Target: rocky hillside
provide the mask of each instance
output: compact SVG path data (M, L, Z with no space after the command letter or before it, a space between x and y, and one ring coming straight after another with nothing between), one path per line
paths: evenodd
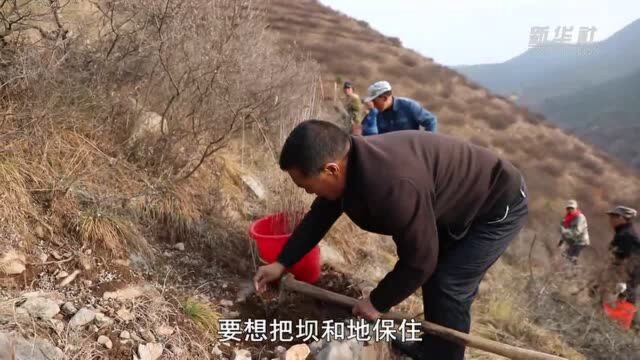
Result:
M533 209L531 228L546 240L556 242L556 228L563 211L563 200L576 197L591 220L596 246L604 248L610 236L602 211L614 201L640 206L639 179L600 151L552 125L542 115L530 112L507 99L475 85L460 74L410 50L402 47L398 39L389 38L377 32L366 23L339 13L313 0L295 2L273 0L269 9L271 28L281 36L283 46L300 46L321 64L323 80L330 84L337 79L351 80L362 95L368 85L376 80L385 79L391 82L399 96L408 96L418 100L437 115L442 132L465 138L479 145L491 148L517 164L525 174L532 195ZM325 86L325 96L333 96L333 87Z

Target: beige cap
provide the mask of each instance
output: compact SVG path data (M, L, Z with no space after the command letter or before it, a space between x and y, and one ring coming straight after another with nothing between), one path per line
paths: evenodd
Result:
M637 216L637 210L634 209L629 207L619 205L607 211L607 214L614 215L618 215L623 217L627 219L629 219L633 218Z
M565 208L571 208L576 209L578 208L578 204L577 201L572 199L573 200L568 200Z
M368 91L368 95L365 99L365 103L373 100L379 96L382 95L387 92L392 90L392 88L389 82L385 81L378 81L369 86Z

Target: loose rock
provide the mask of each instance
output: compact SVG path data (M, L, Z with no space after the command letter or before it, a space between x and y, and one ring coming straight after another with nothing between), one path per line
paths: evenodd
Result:
M118 290L114 292L106 292L102 295L104 299L114 299L122 301L125 300L131 300L141 296L145 294L150 295L157 292L155 289L149 286L141 287L143 286L131 286Z
M61 279L67 277L69 274L65 271L61 271L56 274L56 279Z
M94 320L96 316L96 314L94 311L87 308L82 308L73 316L69 322L69 326L72 328L80 327L88 324Z
M39 348L42 353L47 360L64 360L64 352L60 349L49 342L44 340L38 340L40 339L34 341L34 345Z
M299 344L293 346L289 349L286 352L285 356L285 360L306 360L311 351L307 345L305 344Z
M29 298L20 306L27 311L31 317L37 318L43 320L48 320L54 317L60 310L58 304L54 301L50 299L39 297L32 297L34 298Z
M231 360L251 360L251 354L248 350L240 349L235 349Z
M155 330L156 334L161 337L166 337L171 336L174 332L174 328L170 326L166 325L162 325L155 328Z
M44 239L45 237L45 233L44 229L41 225L37 225L35 228L35 235L40 239Z
M144 340L134 332L135 333L131 333L131 339L135 341L136 342L143 342Z
M48 257L49 256L45 253L43 253L39 255L38 258L39 259L41 263L45 263L47 261Z
M0 359L27 360L64 360L64 355L63 351L44 340L27 340L14 334L0 333Z
M232 301L228 300L221 300L220 303L222 306L229 307L233 306L235 304Z
M218 356L218 357L222 355L223 353L221 349L220 351L219 345L216 345L212 350L212 354Z
M122 321L127 322L134 320L134 317L129 310L125 308L120 308L116 313L116 314Z
M91 258L89 256L81 255L79 257L79 262L82 268L86 271L88 271L92 269L93 265Z
M155 337L151 331L147 330L141 330L140 333L141 337L146 341L151 343L156 341Z
M258 199L263 200L266 198L266 191L264 187L259 180L249 174L241 175L241 178L244 183L253 193Z
M321 261L323 264L327 264L335 266L341 265L345 263L345 259L335 248L328 244L321 243L320 245Z
M109 337L102 335L100 337L99 335L97 342L105 347L105 348L110 349L111 349L113 345L112 342Z
M102 313L96 313L95 320L97 326L101 328L107 326L111 326L114 322L114 320L107 316Z
M140 360L154 360L158 359L162 355L163 349L162 344L156 343L149 343L145 345L141 344L138 347L138 355Z
M174 244L174 248L179 251L184 251L185 249L185 244L181 242Z
M15 275L20 274L24 272L26 268L26 259L24 255L12 250L4 254L0 260L0 272L9 275Z
M65 322L60 320L54 319L51 320L51 325L54 330L55 330L56 334L60 335L64 330L65 326Z
M58 285L59 288L62 288L74 281L78 274L80 274L80 270L75 270L73 273L65 277Z
M66 302L62 307L62 311L67 315L73 315L78 311L74 304L70 302Z
M326 345L315 358L319 360L341 360L360 359L363 345L354 340L350 340L345 342L333 341L327 344Z
M120 338L123 339L130 339L131 337L130 333L128 333L130 332L125 330L120 333Z

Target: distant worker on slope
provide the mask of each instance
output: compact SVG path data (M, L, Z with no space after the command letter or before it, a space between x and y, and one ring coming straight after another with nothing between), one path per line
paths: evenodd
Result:
M614 256L616 265L622 266L628 275L627 292L629 301L635 303L636 306L640 305L640 238L631 220L637 216L637 210L623 206L617 206L607 212L609 216L609 222L615 233L614 238L611 242L609 247ZM635 320L637 326L640 321L640 312L637 312Z
M362 131L361 127L362 115L362 102L359 96L354 91L352 84L349 82L345 82L343 86L343 91L345 96L344 103L344 110L343 117L346 131L355 135L359 135Z
M391 85L386 81L379 81L368 87L368 95L364 102L372 101L374 106L378 111L376 125L379 134L402 130L419 130L421 125L425 130L431 132L437 132L437 119L435 115L423 108L421 104L414 100L408 98L398 97L393 95Z
M577 264L577 259L584 248L590 244L588 230L588 225L586 217L578 207L578 204L576 200L568 200L566 207L566 214L560 227L561 238L558 245L566 244L567 246L566 250L564 254L573 264Z
M377 136L350 136L332 123L309 119L297 125L289 135L281 151L279 164L297 186L317 196L308 212L293 232L274 263L259 268L254 278L256 289L262 293L268 283L281 277L285 269L296 263L320 241L343 213L363 230L391 236L396 245L398 260L393 268L378 284L368 297L359 301L352 309L353 313L373 321L421 288L426 320L467 333L471 324L471 307L484 274L503 253L524 226L528 216L528 202L524 180L515 166L486 149L455 138L421 131L400 131ZM464 360L465 346L431 335L425 335L421 342L397 345L417 359Z

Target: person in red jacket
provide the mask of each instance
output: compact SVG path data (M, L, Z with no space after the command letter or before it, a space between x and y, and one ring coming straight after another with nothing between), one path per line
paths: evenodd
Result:
M301 123L291 132L282 149L279 161L280 168L287 172L296 185L317 196L310 209L296 228L274 263L259 268L253 279L258 292L264 291L266 284L279 278L285 269L296 263L319 242L338 218L345 212L356 225L367 231L391 236L396 245L398 260L392 271L385 276L367 298L358 302L352 310L354 314L373 321L422 287L426 320L463 332L470 331L470 309L483 276L525 225L528 213L528 202L524 181L519 171L511 164L484 148L447 136L414 130L399 131L377 136L350 136L334 124L316 120L310 120ZM441 338L425 335L423 341L405 349L417 358L463 360L466 347Z

